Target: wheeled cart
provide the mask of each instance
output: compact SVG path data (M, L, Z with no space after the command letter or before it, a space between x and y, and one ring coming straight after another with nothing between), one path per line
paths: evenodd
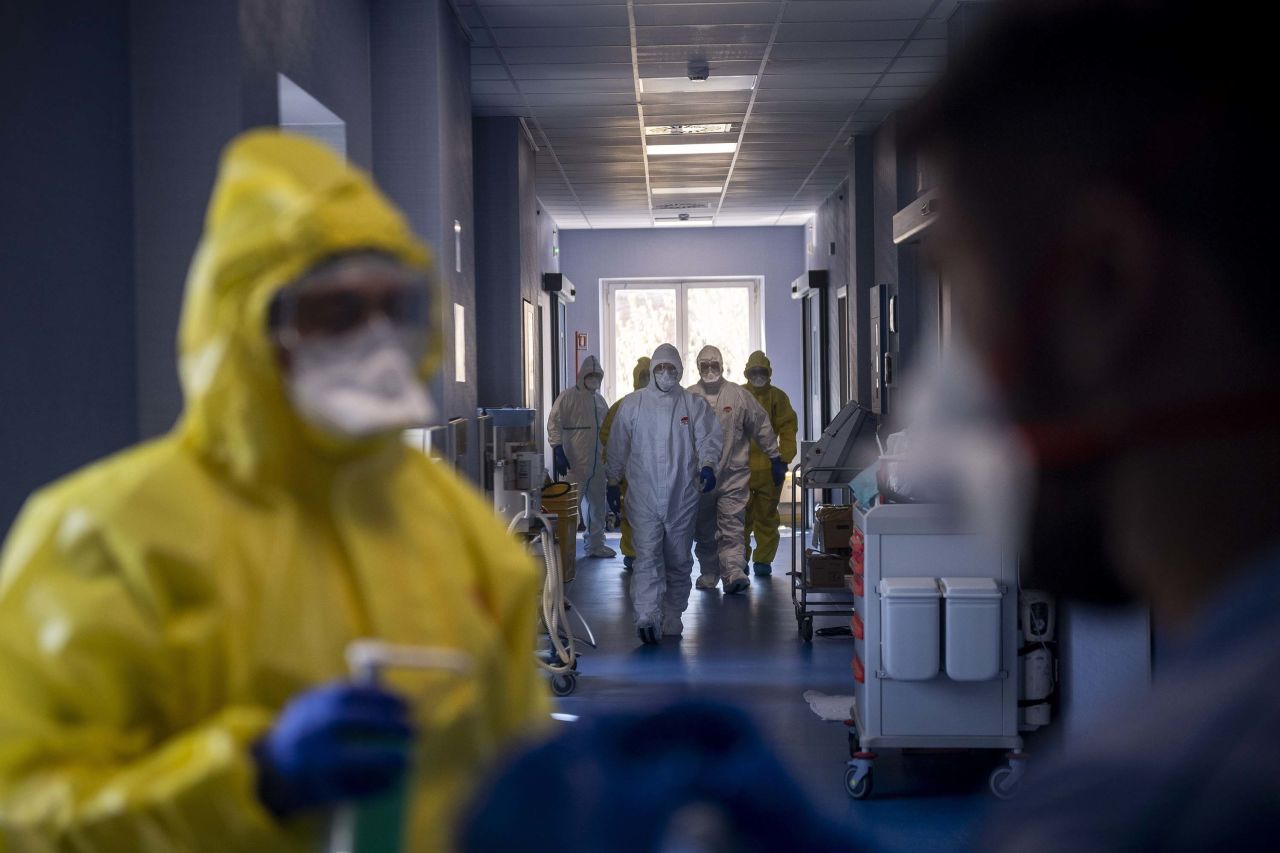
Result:
M829 482L830 475L852 477L858 471L838 468L805 468L798 465L792 468L792 507L798 507L797 518L791 539L791 568L789 572L791 593L799 635L805 643L811 642L813 635L813 619L815 615L842 615L853 613L854 601L848 589L841 586L820 585L815 583L810 568L807 544L810 540L811 528L810 522L814 511L813 493L817 491L848 491L847 486Z
M965 529L944 506L923 504L884 504L868 509L855 505L850 584L856 606L850 620L856 647L852 665L855 686L849 761L843 778L848 794L857 800L871 795L876 750L894 748L974 748L1007 750L1009 763L993 772L988 783L999 798L1011 796L1025 771L1026 757L1019 732L1017 632L1018 608L1016 557L991 538Z

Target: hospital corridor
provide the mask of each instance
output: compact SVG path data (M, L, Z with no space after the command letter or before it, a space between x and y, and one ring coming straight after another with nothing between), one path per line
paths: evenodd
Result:
M1270 115L1256 93L1269 74L1270 32L1242 10L1197 0L6 0L0 17L0 853L1099 853L1273 850L1280 824L1280 310L1267 206L1276 183Z

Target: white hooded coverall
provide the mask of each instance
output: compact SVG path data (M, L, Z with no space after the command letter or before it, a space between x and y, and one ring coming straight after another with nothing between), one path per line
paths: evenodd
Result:
M770 459L779 457L778 438L770 423L768 415L751 393L741 386L722 378L712 385L701 381L690 387L690 393L704 399L717 417L724 436L722 453L718 463L716 489L701 496L695 533L695 552L702 575L719 576L724 584L743 576L746 563L744 529L745 513L750 491L750 448L753 440ZM708 345L698 354L698 361L711 360L723 363L720 351Z
M631 583L631 595L637 626L677 623L687 606L692 586L692 539L700 488L699 473L703 467L715 468L721 456L722 438L719 422L704 401L680 386L678 377L675 386L663 393L655 381L623 398L611 430L607 455L609 484L628 481L625 512L632 529L636 557ZM671 363L682 376L682 362L675 347L664 343L652 354L652 368Z
M588 555L600 552L605 546L605 520L607 511L606 480L599 436L601 427L608 411L608 405L599 391L586 388L585 379L593 374L603 378L603 370L598 359L593 355L587 357L580 366L576 385L563 391L552 405L547 424L547 440L553 446L562 446L569 462L568 480L578 485L582 502L585 506L586 546Z

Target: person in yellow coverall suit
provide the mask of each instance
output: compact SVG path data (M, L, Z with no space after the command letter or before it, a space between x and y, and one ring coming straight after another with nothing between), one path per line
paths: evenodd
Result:
M771 472L771 459L753 443L750 450L751 477L745 524L747 552L753 561L754 575L763 576L772 574L772 563L780 543L778 506L782 488L781 484L775 485ZM744 385L765 410L778 437L781 459L789 464L796 456L798 418L786 393L771 384L772 364L762 351L755 351L749 357L744 373L747 381ZM753 531L756 539L755 552L751 554L751 538Z
M623 512L621 516L621 525L620 549L624 556L623 564L626 571L631 571L634 565L636 554L632 540L632 529ZM633 369L633 389L638 391L647 386L650 380L650 366L651 360L649 356L641 356ZM604 459L607 465L607 448L610 429L624 397L620 397L609 409L603 422L600 432L600 440L604 453ZM625 480L619 485L625 502L626 484Z
M227 147L187 286L178 347L186 410L171 433L76 472L32 496L9 535L0 560L0 851L314 851L327 814L339 803L406 784L406 850L449 850L454 821L477 779L514 738L540 731L549 705L534 663L537 572L485 503L452 473L402 443L400 428L430 416L424 386L441 352L428 252L369 179L314 142L275 131L253 131ZM472 661L466 674L423 673L416 692L350 684L343 652L354 639L454 649Z

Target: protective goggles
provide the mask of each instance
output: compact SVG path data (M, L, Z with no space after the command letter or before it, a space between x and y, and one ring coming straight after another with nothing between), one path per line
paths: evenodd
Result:
M769 371L761 368L756 368L745 371L745 375L748 380L755 379L767 379L769 376Z
M699 372L716 371L722 371L721 364L719 361L699 361L698 366Z
M271 302L268 323L273 334L283 343L309 338L342 336L381 318L401 331L426 335L429 329L432 289L426 276L408 269L392 260L373 257L358 256L332 262L319 267L277 293Z

